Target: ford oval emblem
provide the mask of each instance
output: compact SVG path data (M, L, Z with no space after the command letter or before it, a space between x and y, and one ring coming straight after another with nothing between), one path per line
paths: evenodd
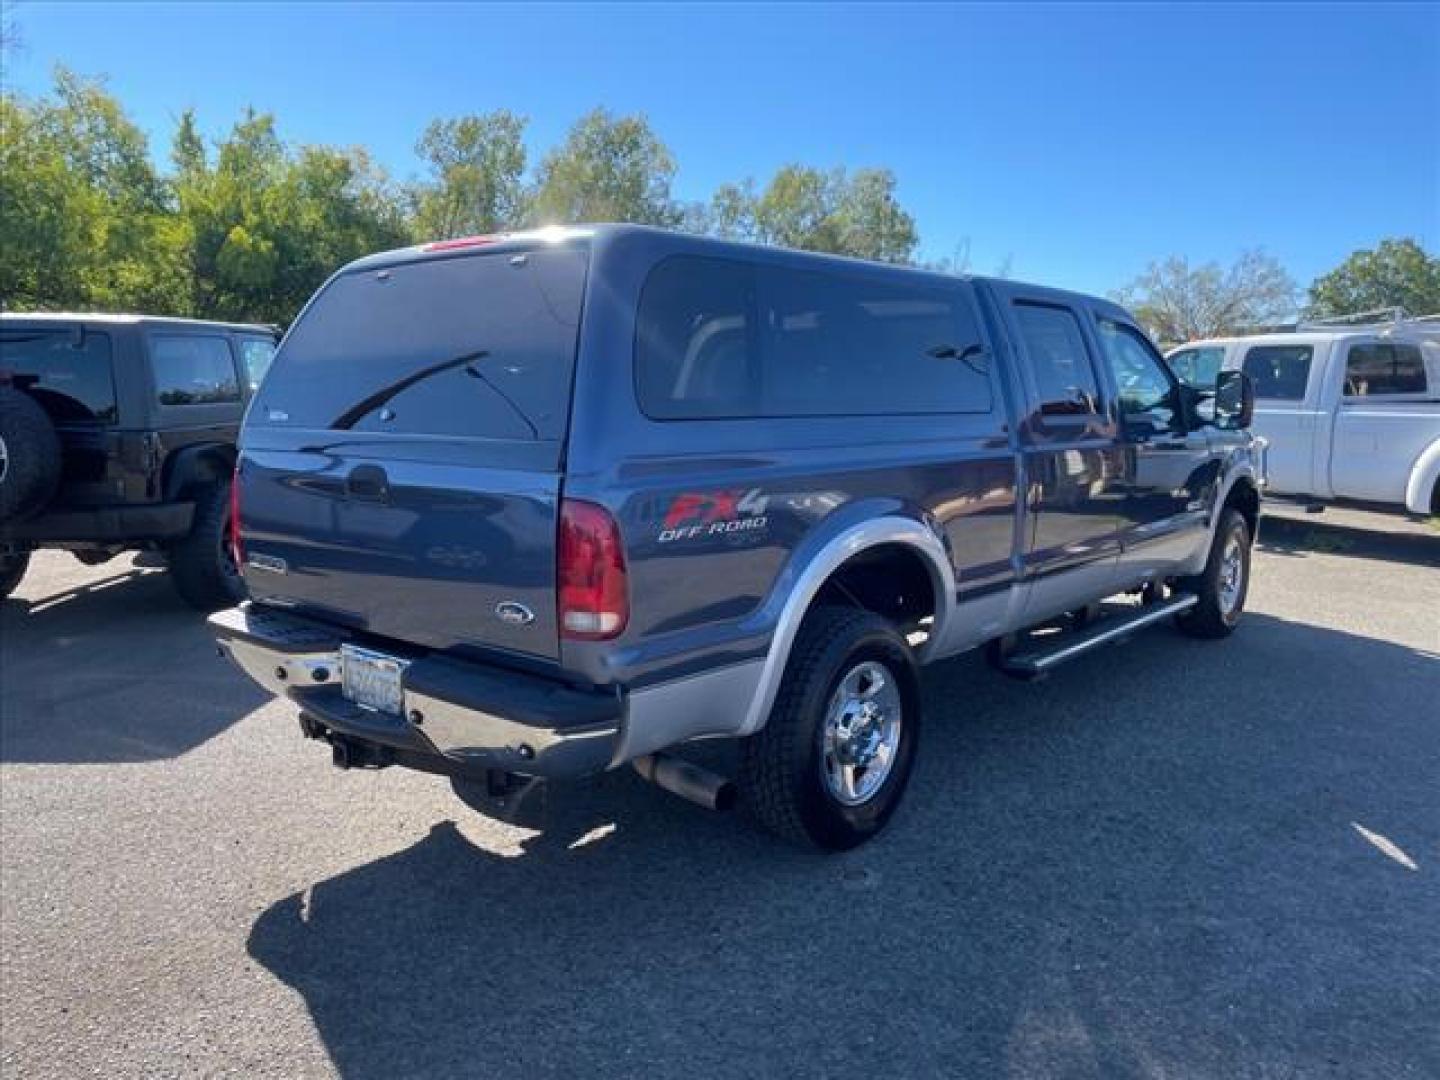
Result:
M495 614L501 621L513 626L523 626L533 622L535 615L529 608L522 604L514 601L504 601L496 605Z

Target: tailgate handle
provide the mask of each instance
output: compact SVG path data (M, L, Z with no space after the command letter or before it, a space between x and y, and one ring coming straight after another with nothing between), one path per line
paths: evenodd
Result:
M353 469L345 479L345 493L352 498L373 501L389 501L389 488L388 477L384 469L374 465L360 465Z

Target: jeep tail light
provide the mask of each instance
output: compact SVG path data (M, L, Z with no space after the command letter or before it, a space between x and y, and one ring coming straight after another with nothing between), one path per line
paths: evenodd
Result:
M629 615L627 571L618 523L605 508L589 502L566 499L561 502L558 532L557 563L557 606L561 637L578 640L607 640L618 636L626 627Z
M229 500L228 541L236 571L240 572L244 566L243 548L241 538L241 495L240 472L238 466L232 478Z

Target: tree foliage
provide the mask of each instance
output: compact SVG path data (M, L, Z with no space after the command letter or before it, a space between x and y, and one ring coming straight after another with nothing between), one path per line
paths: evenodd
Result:
M416 144L416 152L429 168L430 178L412 189L414 221L413 230L418 239L434 239L486 233L520 226L525 220L529 200L524 181L527 156L523 139L526 119L502 109L496 112L432 121Z
M913 218L901 207L895 195L896 179L888 169L862 169L848 175L842 168L826 171L793 163L780 169L763 189L757 189L753 181L722 185L713 196L707 213L699 219L702 229L722 237L817 251L831 252L893 263L910 263L919 240Z
M410 237L397 194L362 150L308 146L292 152L278 138L272 116L250 112L218 144L212 166L203 153L198 154L183 116L171 157L181 166L173 181L179 222L184 234L191 287L190 310L200 317L287 322L326 276L344 263L371 251L403 245Z
M530 220L540 225L592 222L628 222L670 227L681 223L681 213L671 195L671 186L677 167L667 146L655 135L644 116L616 117L603 109L597 109L578 120L563 143L543 158L538 172Z
M409 236L401 199L362 151L319 147L288 148L279 140L272 117L248 113L210 154L190 111L180 117L172 146L170 175L160 175L151 159L146 138L98 82L85 80L59 69L51 95L31 100L8 94L0 98L0 302L7 309L127 309L179 315L273 321L287 321L324 278L341 264L364 253L405 243Z
M1431 256L1413 239L1383 239L1375 249L1355 251L1340 266L1316 279L1309 288L1309 314L1316 317L1345 315L1389 307L1401 307L1413 315L1440 313L1440 258Z
M177 281L166 272L177 240L167 211L165 186L150 163L145 137L99 84L60 70L51 97L34 101L7 94L0 98L0 274L0 303L7 307L174 306Z
M1113 295L1116 300L1130 308L1139 320L1163 342L1180 342L1235 333L1247 329L1276 324L1294 315L1297 286L1276 259L1258 250L1243 253L1228 269L1212 263L1192 267L1186 259L1177 255L1151 264L1134 281Z

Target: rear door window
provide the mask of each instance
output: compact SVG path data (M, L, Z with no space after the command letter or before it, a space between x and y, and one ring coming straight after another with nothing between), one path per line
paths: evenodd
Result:
M1013 307L1039 397L1041 413L1048 417L1091 417L1100 414L1100 397L1095 371L1090 361L1079 322L1073 311L1060 306L1018 300Z
M157 334L150 338L151 362L158 404L169 406L199 405L238 402L241 396L234 360L229 344L223 337L190 335Z
M557 440L564 436L587 263L584 248L558 245L529 251L443 257L341 274L318 295L280 347L248 419L249 424L395 434L521 440Z
M962 289L855 274L819 272L701 257L678 256L662 261L647 278L640 302L635 353L637 394L645 414L657 419L677 419L985 413L993 408L992 382L973 307Z
M1313 358L1313 347L1308 345L1268 345L1252 347L1245 353L1242 370L1254 381L1255 397L1276 400L1304 400Z
M1425 365L1421 351L1416 345L1401 343L1369 343L1350 346L1347 354L1344 388L1344 394L1350 397L1404 395L1424 395L1427 390Z
M108 334L94 332L6 329L0 331L0 371L12 377L18 386L30 393L57 424L112 424L117 418L116 395L113 376L111 339Z

